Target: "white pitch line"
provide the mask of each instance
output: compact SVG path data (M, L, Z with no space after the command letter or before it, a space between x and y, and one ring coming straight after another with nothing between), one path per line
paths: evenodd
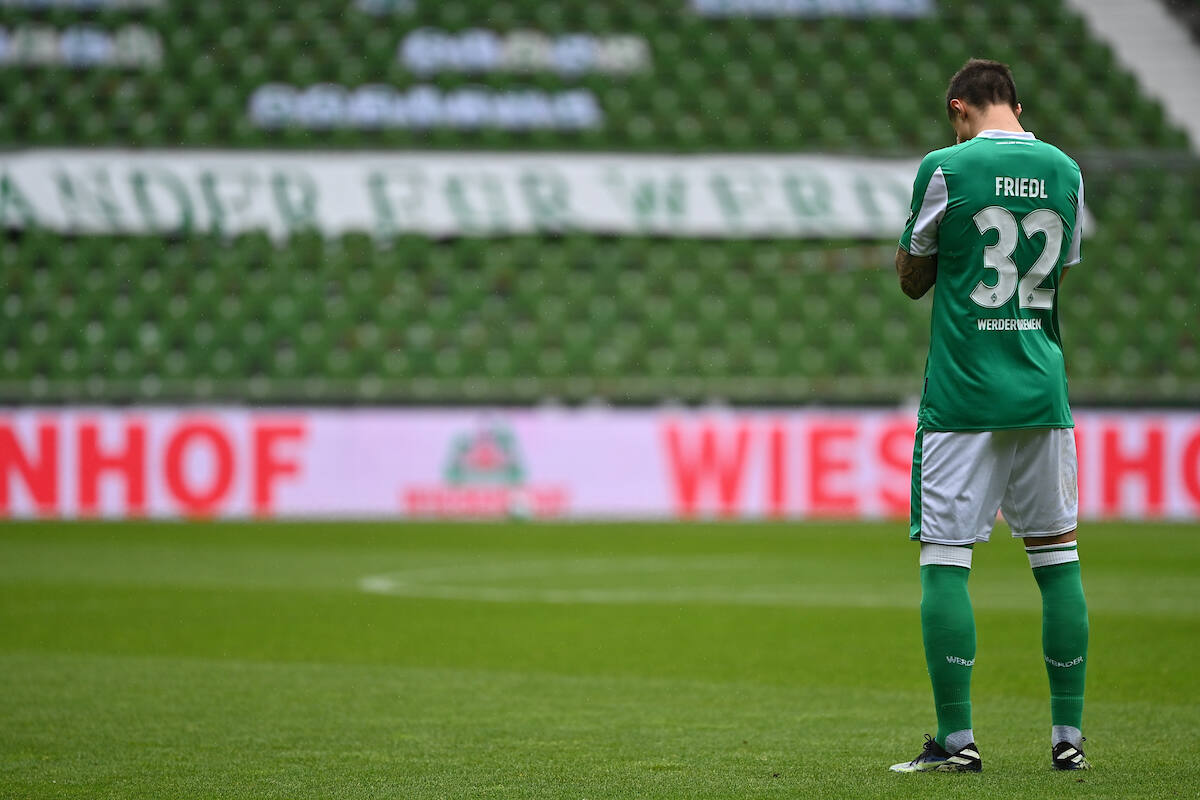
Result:
M792 607L810 606L815 607L897 607L916 606L912 602L891 598L860 596L853 598L836 598L827 594L807 596L775 594L752 591L734 592L711 589L701 591L679 590L647 591L643 590L567 589L528 590L481 587L421 586L383 585L375 577L364 579L362 589L367 592L401 597L504 603L641 605L734 605Z
M799 606L903 607L914 605L912 598L856 592L849 597L832 594L826 586L753 585L740 588L725 586L703 586L648 588L548 588L485 586L478 583L521 579L572 576L624 576L706 571L743 572L749 568L760 568L772 562L741 556L690 558L601 558L533 561L498 564L465 564L423 568L366 576L358 584L363 592L395 596L501 603L592 604L743 605L788 607Z
M570 559L546 559L496 563L479 561L432 565L365 576L356 583L359 590L372 594L397 597L496 603L631 605L703 605L832 608L918 608L918 589L897 584L893 592L874 591L871 580L833 585L814 581L814 575L788 569L788 564L754 555L681 557L594 557ZM1192 596L1185 602L1173 591L1168 596L1143 598L1136 612L1143 615L1195 617L1198 613ZM1014 590L979 598L978 608L1036 612L1036 592L1029 596ZM1105 602L1099 598L1088 602L1093 611L1130 612L1123 600ZM592 586L562 586L577 577L608 585ZM694 585L678 585L673 576L691 575ZM636 575L642 585L621 586ZM560 585L529 586L530 581ZM707 571L707 580L695 580Z

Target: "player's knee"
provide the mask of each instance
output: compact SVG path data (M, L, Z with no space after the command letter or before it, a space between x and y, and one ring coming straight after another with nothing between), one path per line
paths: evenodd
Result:
M1049 537L1026 537L1025 541L1027 545L1040 545L1063 544L1077 541L1077 529L1073 529L1065 533Z

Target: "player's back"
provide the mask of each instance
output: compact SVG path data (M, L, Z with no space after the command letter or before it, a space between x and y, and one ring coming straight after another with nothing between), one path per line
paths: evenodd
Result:
M1027 134L987 131L967 142L929 154L920 168L930 176L921 214L942 213L936 224L937 276L921 423L930 430L989 430L1026 427L1067 427L1071 424L1057 310L1059 284L1064 266L1078 261L1078 235L1082 187L1078 165L1058 149Z

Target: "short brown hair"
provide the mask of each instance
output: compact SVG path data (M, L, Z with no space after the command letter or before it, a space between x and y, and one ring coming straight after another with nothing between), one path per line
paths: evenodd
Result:
M971 58L955 74L951 79L947 90L946 99L947 114L953 119L954 115L950 105L951 99L959 99L969 104L980 108L991 105L1006 104L1015 111L1018 104L1016 88L1012 73L1008 65L1001 62L987 59Z

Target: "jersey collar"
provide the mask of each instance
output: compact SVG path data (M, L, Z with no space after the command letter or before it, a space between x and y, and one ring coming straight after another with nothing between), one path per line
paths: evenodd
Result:
M980 132L976 134L976 138L1000 139L1005 138L1032 140L1036 140L1036 136L1031 132L1018 132L989 129Z

